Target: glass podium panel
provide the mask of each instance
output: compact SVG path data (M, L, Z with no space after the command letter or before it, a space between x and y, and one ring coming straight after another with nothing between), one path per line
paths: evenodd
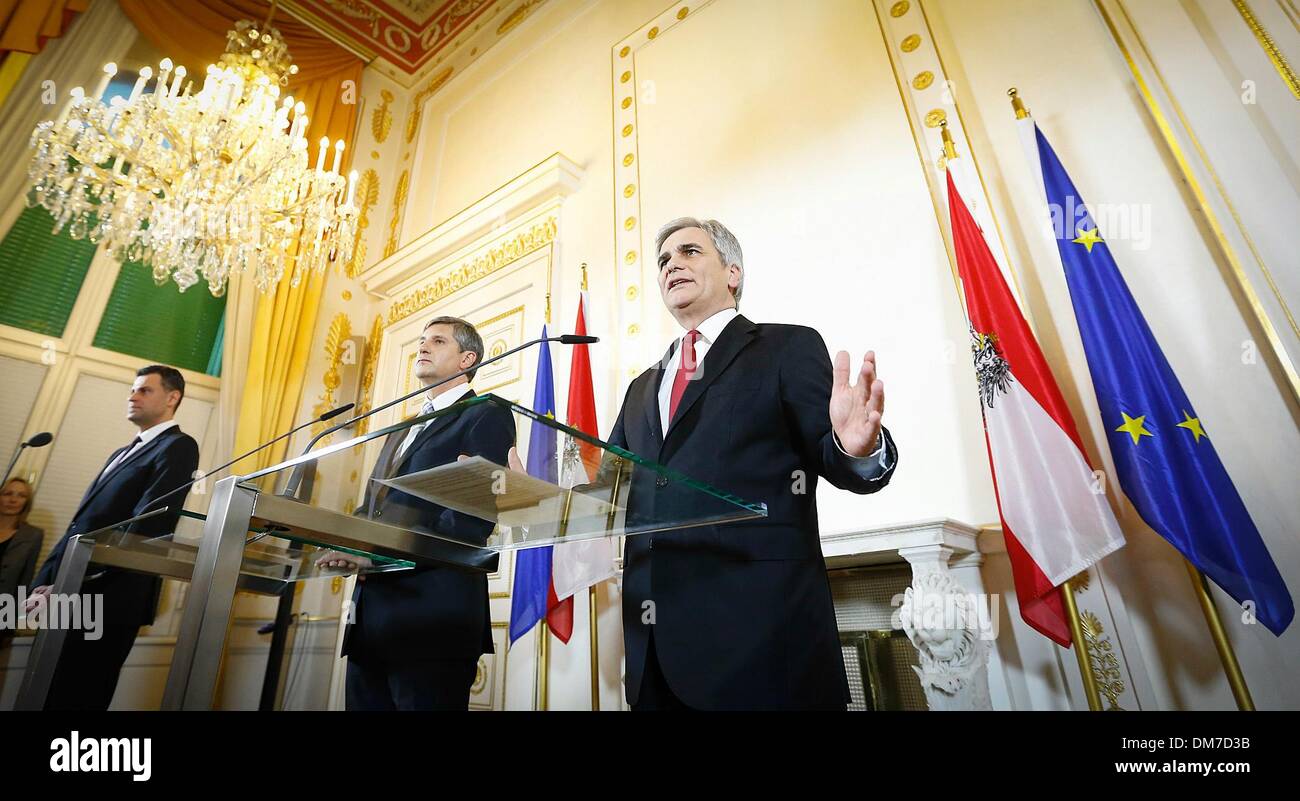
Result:
M504 398L489 394L471 397L444 409L416 416L346 439L322 442L303 455L239 478L240 483L305 504L450 542L497 551L550 545L595 538L626 536L763 518L767 515L766 504L736 496L579 431ZM436 450L465 426L474 426L476 442L495 443L496 454L449 454ZM516 443L519 461L512 467L505 451L509 442ZM346 490L338 491L340 475L350 476Z
M415 566L414 562L342 547L333 548L302 539L278 537L268 528L260 527L247 533L239 570L241 590L277 594L286 583L361 573L373 573L409 570ZM106 567L190 581L198 558L205 515L184 510L175 530L162 534L137 531L138 524L155 515L146 515L82 535L82 541L93 544L88 577Z

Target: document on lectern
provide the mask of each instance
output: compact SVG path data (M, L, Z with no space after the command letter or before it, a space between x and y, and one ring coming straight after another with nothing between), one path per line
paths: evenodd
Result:
M421 471L378 481L391 488L456 511L509 527L528 527L535 537L548 530L555 537L591 536L605 533L605 522L624 509L620 507L611 508L608 489L589 487L570 489L497 464L478 455ZM587 521L596 522L598 526L586 525Z

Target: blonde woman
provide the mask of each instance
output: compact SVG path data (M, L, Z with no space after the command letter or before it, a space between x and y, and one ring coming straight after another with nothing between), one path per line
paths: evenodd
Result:
M15 597L20 586L30 587L30 583L34 575L44 535L43 530L27 523L33 500L32 485L22 478L12 477L0 489L0 597ZM13 635L12 631L0 630L0 645L4 644Z

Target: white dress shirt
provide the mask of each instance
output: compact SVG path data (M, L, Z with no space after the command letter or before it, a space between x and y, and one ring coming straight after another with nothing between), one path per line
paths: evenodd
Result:
M162 433L167 430L178 425L177 421L173 419L156 425L142 431L137 436L139 441L119 455L105 467L97 479L98 481L115 469Z
M737 308L731 307L718 312L701 322L696 329L700 335L695 342L696 376L701 375L705 359L712 345L726 328L739 314ZM837 449L848 462L851 469L860 476L869 480L878 480L888 468L885 439L882 433L878 438L878 447L873 453L862 457L855 457L847 454L836 435L834 438ZM664 370L658 390L658 400L662 433L666 437L670 423L669 412L673 384L681 363L681 350L685 335L678 339Z

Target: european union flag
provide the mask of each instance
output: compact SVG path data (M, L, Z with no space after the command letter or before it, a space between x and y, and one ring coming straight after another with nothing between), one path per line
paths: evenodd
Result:
M1048 207L1053 211L1056 239L1097 398L1121 486L1144 520L1236 601L1253 609L1256 618L1279 636L1295 617L1292 598L1258 531L1221 462L1206 427L1198 417L1140 311L1082 199L1043 134L1034 127Z
M517 550L509 629L510 643L514 642L548 614L548 603L552 581L552 545ZM530 428L526 469L530 475L554 483L558 480L557 433L555 429L533 421ZM540 346L533 405L535 411L554 418L556 414L553 369L548 342L543 341ZM545 325L542 332L543 339L548 336Z

